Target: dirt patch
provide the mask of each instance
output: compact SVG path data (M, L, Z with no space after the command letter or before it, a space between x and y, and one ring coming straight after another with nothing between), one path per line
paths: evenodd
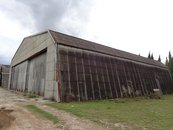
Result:
M44 100L41 98L32 99L24 97L22 93L4 90L5 89L0 88L0 130L105 130L108 128L105 128L91 121L83 119L80 118L65 112L61 110L55 109L47 106L44 104L50 103L50 101ZM59 123L53 123L53 122L42 117L36 113L30 110L26 109L25 105L31 105L31 104L36 106L41 109L57 117L60 121Z
M80 118L75 116L76 115L73 115L69 113L65 112L61 110L55 109L42 104L37 104L39 103L35 104L38 108L39 108L56 116L63 122L62 127L62 128L66 129L64 128L67 128L71 130L108 130L108 128L101 126L100 126L97 124L89 120Z
M114 126L117 128L121 128L121 130L125 130L130 129L128 126L120 122L119 123L115 123Z
M3 130L7 129L9 126L10 128L10 126L15 119L15 117L11 115L11 112L13 112L13 110L9 110L1 109L0 112L0 129Z

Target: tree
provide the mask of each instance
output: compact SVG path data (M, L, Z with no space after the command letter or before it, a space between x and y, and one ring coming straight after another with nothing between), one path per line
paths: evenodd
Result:
M159 56L158 61L161 62L161 58L159 54Z
M151 58L150 53L149 51L148 58L150 59Z
M167 56L166 59L165 65L166 65L167 67L169 62Z
M169 62L171 60L172 56L171 57L171 52L169 50Z
M150 59L153 59L154 61L154 57L152 52Z
M171 58L168 65L170 66L168 66L169 68L173 79L173 58Z
M169 68L172 76L173 78L173 58L171 58L169 62Z
M166 58L166 64L165 62L166 65L169 69L173 79L173 57L171 56L171 52L169 52L169 58L168 56L169 59Z
M154 61L154 57L152 52L151 54L149 51L148 58L149 59L153 59Z

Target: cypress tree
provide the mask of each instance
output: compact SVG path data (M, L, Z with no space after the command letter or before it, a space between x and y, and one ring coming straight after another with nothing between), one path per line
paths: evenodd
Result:
M166 59L165 65L166 65L167 67L169 62L167 56Z
M169 61L166 57L166 64L165 62L166 66L168 66L169 69L171 73L173 79L173 57L171 56L171 52L169 52Z
M161 58L159 54L159 56L158 61L161 62Z
M150 59L153 59L154 60L153 54L152 52Z
M169 50L169 62L171 60L172 56L171 57L171 52Z
M150 59L151 58L150 53L149 51L148 58Z

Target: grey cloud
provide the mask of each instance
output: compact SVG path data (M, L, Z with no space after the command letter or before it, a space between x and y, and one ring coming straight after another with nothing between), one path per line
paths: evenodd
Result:
M88 22L88 18L90 10L92 6L92 1L86 0L13 0L9 1L5 0L1 0L0 5L0 12L3 12L7 18L14 22L20 23L19 24L25 30L30 30L30 32L39 32L45 30L50 29L69 34L76 36L81 36L84 31L86 27L86 23ZM0 63L7 64L9 64L11 59L14 52L10 52L8 56L4 53L0 52ZM18 46L17 42L2 39L1 35L0 37L0 41L5 41L3 42L7 45L4 45L10 48L10 45L13 44L12 46L16 45ZM6 41L10 41L9 45L8 46ZM8 31L9 30L11 29L7 27ZM13 48L17 48L16 46Z
M3 12L15 22L17 21L20 24L25 28L26 28L32 31L32 32L35 31L39 32L45 30L50 29L58 31L75 35L75 36L80 34L83 31L88 20L88 16L92 5L92 1L84 0L11 0L10 2L5 0L1 0L3 1L0 4L0 11Z
M2 0L0 3L0 13L1 11L4 15L5 14L6 17L12 21L15 22L19 23L21 25L26 28L32 29L32 21L31 17L29 13L29 8L26 7L28 6L25 6L21 3L15 0L8 1L6 0ZM8 27L7 28L8 30Z
M27 7L30 15L34 23L34 25L37 31L41 31L49 29L51 29L68 33L72 34L77 35L81 32L83 27L84 28L83 24L87 22L87 17L91 3L90 3L86 0L41 0L18 0L16 1Z
M62 18L63 17L64 9L62 5L63 5L63 2L61 1L57 3L56 1L52 0L47 1L41 0L27 1L29 0L22 1L24 0L17 0L22 3L29 8L30 14L33 19L35 27L35 29L36 27L38 31L50 28L54 28L56 24L56 22L58 23Z

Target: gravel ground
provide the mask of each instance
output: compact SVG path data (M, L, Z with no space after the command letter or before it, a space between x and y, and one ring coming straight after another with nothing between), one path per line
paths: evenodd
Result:
M5 90L7 89L0 88L0 130L105 130L108 128L105 128L91 121L83 119L80 118L65 112L64 111L51 108L43 104L50 102L51 101L44 100L41 98L30 99L23 96L23 94L18 92ZM29 110L25 107L24 106L29 104L33 104L42 109L56 116L57 116L60 121L59 123L55 124L52 122Z

